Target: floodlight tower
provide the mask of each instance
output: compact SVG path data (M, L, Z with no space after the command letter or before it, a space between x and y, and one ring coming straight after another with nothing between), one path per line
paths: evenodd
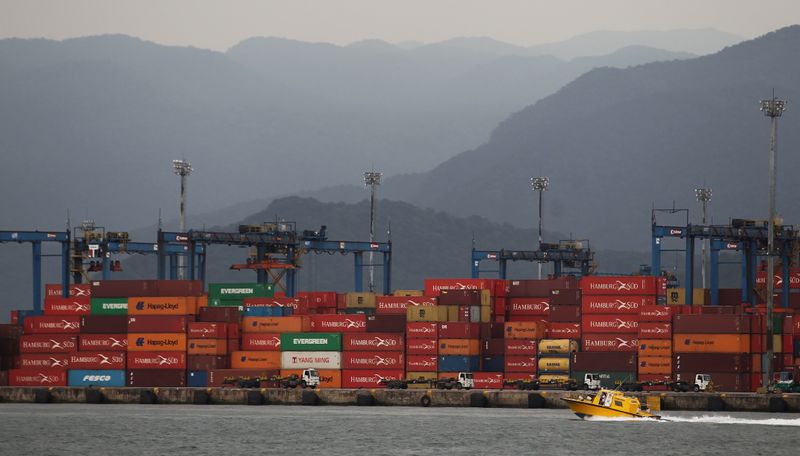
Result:
M702 221L704 228L707 224L707 203L711 201L712 195L712 189L708 187L695 188L695 194L698 201L702 204L703 212L703 219ZM705 239L702 242L701 265L701 270L702 288L706 289L706 278L707 252L706 245L709 240Z
M543 241L542 236L542 228L543 224L542 217L542 198L543 192L547 191L549 184L549 177L534 177L530 179L532 188L534 191L538 191L539 195L538 210L538 249L540 249ZM542 279L542 263L540 261L538 267L538 279Z
M762 113L771 119L770 153L769 158L769 203L768 234L768 260L766 305L767 309L767 321L766 348L763 360L763 369L762 386L767 387L772 377L773 335L774 266L775 254L774 244L775 214L776 174L777 134L777 118L781 116L786 107L785 101L776 99L773 92L773 98L760 101ZM789 280L785 276L783 280Z
M181 233L185 232L186 226L186 186L187 178L191 173L193 169L190 163L184 159L172 161L175 174L180 176L180 182L181 186L180 191L180 225L179 229ZM178 279L185 279L184 264L185 255L178 255Z
M370 243L374 243L375 221L375 208L376 202L375 200L377 188L380 184L382 173L373 171L364 172L364 178L365 186L371 187L370 225ZM374 274L373 253L371 249L368 256L369 260L369 281L368 286L369 292L374 292Z

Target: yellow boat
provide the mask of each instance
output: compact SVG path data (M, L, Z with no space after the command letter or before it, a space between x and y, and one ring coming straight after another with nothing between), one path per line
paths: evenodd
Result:
M568 403L572 411L578 416L583 419L592 416L621 418L643 418L660 419L660 416L650 413L646 405L642 405L637 397L626 396L619 391L602 389L594 393L584 396L561 398Z

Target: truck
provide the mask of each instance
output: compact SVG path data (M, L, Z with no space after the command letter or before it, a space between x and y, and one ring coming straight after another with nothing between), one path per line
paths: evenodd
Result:
M457 378L449 378L439 379L433 382L436 389L459 389L457 390L466 389L468 390L474 387L473 374L470 372L459 372Z
M286 389L299 387L304 388L313 388L319 386L320 382L319 372L315 369L304 369L300 375L294 374L285 377L275 376L236 377L226 377L223 383L242 388L259 388L262 382L267 382L277 384L282 388Z
M597 390L601 388L600 377L598 373L586 373L583 377L577 380L572 378L562 378L559 376L552 376L532 377L529 379L510 379L505 381L504 386L513 387L519 390L559 389L574 391L579 389L590 390Z
M796 393L800 392L800 368L795 367L791 370L774 373L772 382L769 389L769 392L782 393Z
M632 391L637 392L644 391L644 387L659 386L665 386L670 390L676 392L690 392L713 391L713 385L710 374L696 374L692 382L684 380L664 381L649 381L645 382L625 381L618 384L617 388L623 391Z

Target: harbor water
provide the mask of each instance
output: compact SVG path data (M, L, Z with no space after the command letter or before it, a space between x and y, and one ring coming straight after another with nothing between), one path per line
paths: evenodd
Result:
M215 455L255 454L284 455L518 455L631 454L720 455L793 454L800 445L800 420L796 414L676 412L662 412L667 421L631 421L611 419L581 420L567 410L554 410L392 407L211 406L95 405L69 404L1 404L0 410L0 455Z

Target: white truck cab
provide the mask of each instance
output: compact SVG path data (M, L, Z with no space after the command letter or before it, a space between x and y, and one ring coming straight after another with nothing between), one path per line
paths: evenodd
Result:
M696 374L693 385L693 389L695 392L704 391L708 389L711 382L711 378L710 374Z
M597 373L586 373L584 377L583 386L582 384L584 390L597 390L601 389L601 384L600 375Z
M320 378L319 373L316 369L306 369L302 371L301 382L302 387L315 387L319 386L320 382Z
M474 387L473 373L460 372L458 376L457 382L461 385L462 388L466 389L470 389Z

